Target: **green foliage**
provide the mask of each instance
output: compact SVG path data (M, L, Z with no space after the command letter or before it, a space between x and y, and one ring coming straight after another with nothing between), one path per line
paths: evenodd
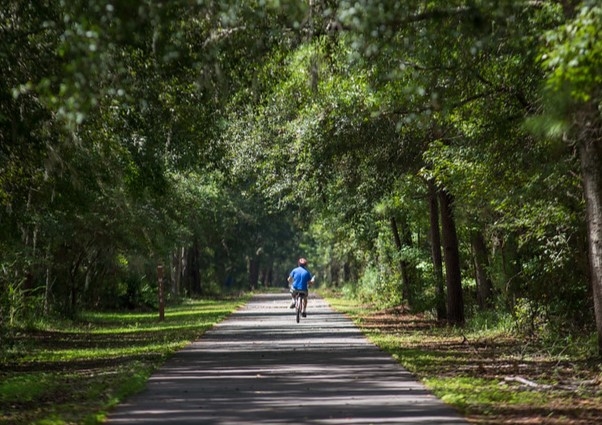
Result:
M602 23L602 8L596 1L585 1L579 6L575 17L557 28L546 33L546 45L542 57L543 65L549 72L547 80L547 86L550 90L567 96L567 106L575 102L588 102L592 100L599 101L601 93L602 77L598 71L602 63L602 41L599 36L599 30Z
M473 280L475 264L470 238L476 231L484 236L495 298L493 304L527 318L532 308L548 327L559 328L564 320L582 330L591 321L584 220L579 164L562 139L569 132L582 130L577 115L582 104L599 105L601 84L600 5L590 0L582 2L568 18L558 2L529 3L512 1L374 1L304 2L259 0L247 2L134 1L118 5L88 0L68 2L52 1L37 5L7 0L0 24L0 65L4 71L0 91L0 333L54 312L73 317L85 307L156 308L156 265L164 264L169 297L219 292L225 282L234 282L232 289L270 280L278 285L300 252L307 253L325 285L347 284L359 298L385 306L401 303L402 280L410 279L413 309L432 310L436 280L430 247L426 178L452 195L464 278ZM402 248L395 245L389 219L403 221ZM471 311L477 284L464 284ZM402 277L402 264L410 273Z
M437 395L445 402L453 405L463 412L469 412L473 406L478 406L482 409L487 410L496 405L520 405L535 406L544 404L546 399L545 395L537 392L517 391L513 388L507 385L502 386L497 382L485 379L471 378L435 378L426 379L425 382L433 391Z
M484 336L484 337L500 335L510 335L517 331L517 321L511 313L501 308L497 309L481 311L476 311L470 314L470 318L465 328L467 332L469 332L477 336Z
M357 284L356 296L363 302L373 303L379 306L384 307L392 305L397 305L401 299L401 294L400 281L398 276L391 276L384 271L369 267L364 270L360 280Z
M269 210L258 196L251 201L262 205L249 207L250 200L239 197L239 184L215 170L226 166L219 135L223 127L224 106L254 79L248 62L260 60L280 38L265 26L300 22L306 7L295 3L260 2L262 7L222 2L213 5L176 1L160 6L137 1L117 6L98 1L52 2L36 8L10 1L0 26L4 41L0 57L5 70L0 99L1 150L0 201L6 213L0 217L2 256L0 323L13 322L17 311L21 322L28 320L25 303L39 312L75 315L78 309L91 305L156 305L154 270L158 262L170 264L173 253L195 244L205 247L198 255L207 291L218 292L228 273L241 282L248 252L261 248L249 234L242 244L240 230L256 211ZM274 233L284 238L289 219L272 215L265 220L279 221ZM35 298L16 288L30 275L32 290L44 298ZM239 24L250 19L263 20L261 28ZM272 252L278 251L279 243L268 240ZM175 272L166 274L171 281Z

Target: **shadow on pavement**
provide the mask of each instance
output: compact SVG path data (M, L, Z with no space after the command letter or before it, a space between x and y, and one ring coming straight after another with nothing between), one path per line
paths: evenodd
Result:
M285 294L258 295L245 307L169 360L161 370L150 378L147 389L118 407L109 417L108 424L326 424L466 424L452 409L433 396L405 370L364 338L351 321L331 310L322 299L311 297L307 317L297 325L288 304L290 298Z

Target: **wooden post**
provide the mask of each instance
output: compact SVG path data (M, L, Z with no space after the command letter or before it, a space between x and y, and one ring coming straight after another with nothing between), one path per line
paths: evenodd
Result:
M165 309L164 300L164 295L163 272L163 265L158 265L157 268L158 285L159 305L159 320L162 321L164 320L164 307Z

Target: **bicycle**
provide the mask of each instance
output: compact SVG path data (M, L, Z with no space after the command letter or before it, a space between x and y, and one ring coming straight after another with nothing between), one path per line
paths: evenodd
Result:
M303 308L304 300L307 296L307 293L303 291L294 291L295 304L296 322L299 323Z

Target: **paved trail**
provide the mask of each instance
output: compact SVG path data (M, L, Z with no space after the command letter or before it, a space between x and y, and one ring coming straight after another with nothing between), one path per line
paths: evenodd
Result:
M251 302L170 359L149 381L146 390L117 407L106 421L109 425L135 424L197 424L220 425L265 424L394 424L467 425L455 412L432 395L389 356L367 341L350 320L335 312L321 299L311 294L307 317L297 324L292 310L287 309L290 299L286 293L255 296Z

